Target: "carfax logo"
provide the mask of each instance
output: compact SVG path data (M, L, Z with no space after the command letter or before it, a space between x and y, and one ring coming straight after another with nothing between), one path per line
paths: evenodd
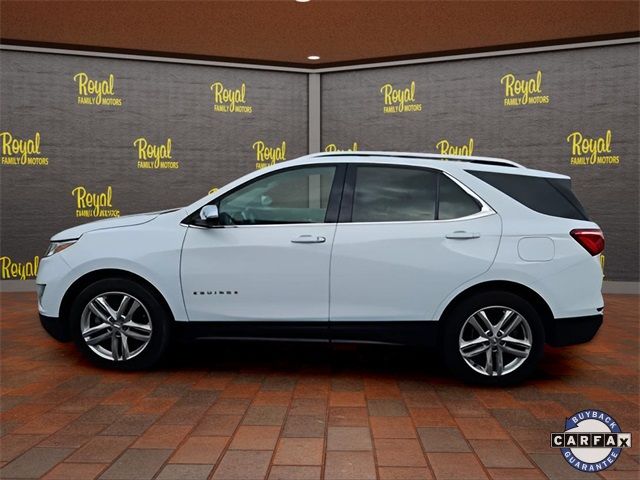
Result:
M49 162L48 158L41 155L40 145L41 137L39 132L35 132L34 138L23 139L15 137L8 131L0 132L2 147L2 156L0 160L2 165L16 165L47 166Z
M214 82L210 87L212 92L214 105L213 106L215 112L228 113L252 113L252 106L246 104L246 84L243 82L240 87L236 89L226 88L222 82Z
M77 85L78 89L77 103L81 105L116 106L122 106L123 101L122 98L115 97L114 75L110 73L107 79L100 80L90 78L86 72L80 72L73 76L74 81Z
M380 92L383 96L384 102L383 113L402 113L422 110L422 104L416 102L415 89L416 91L415 81L411 81L410 85L405 88L396 88L390 83L386 83L380 88Z
M120 217L120 211L113 208L112 201L112 187L108 185L105 192L98 193L90 192L83 186L76 186L71 193L75 197L77 206L76 213L76 217L88 217L86 218L97 217L101 218L110 217Z
M573 468L585 472L597 472L607 469L619 458L622 448L631 448L631 433L622 433L620 426L612 417L603 411L592 409L581 411L566 419L564 433L551 433L551 447L560 448L564 458Z
M256 154L256 169L264 168L273 165L277 162L286 160L286 141L283 141L279 146L271 147L266 145L264 141L260 140L253 143L252 147Z
M37 274L40 257L39 256L35 256L32 261L22 262L15 262L8 256L2 256L0 259L0 267L2 279L15 280L26 280L30 278L35 278Z
M505 87L504 107L537 104L546 104L550 103L550 99L548 95L544 95L542 89L542 73L539 69L533 78L528 78L519 79L512 73L508 73L502 76L499 83Z
M474 138L469 138L468 142L463 145L454 145L450 143L448 139L442 139L436 143L436 147L441 155L459 155L470 156L473 154L474 144Z
M172 141L169 137L164 144L157 145L150 143L145 137L139 137L132 143L137 149L138 157L137 168L142 169L178 169L179 165L178 161L174 161L171 155Z
M620 157L617 155L611 155L612 151L612 131L608 129L603 137L589 137L578 131L573 132L567 136L566 140L571 146L571 150L570 165L607 165L620 163Z
M356 151L358 150L358 146L357 142L352 142L354 143L346 148L343 148L339 147L335 144L329 144L325 146L325 152L333 152L352 151Z

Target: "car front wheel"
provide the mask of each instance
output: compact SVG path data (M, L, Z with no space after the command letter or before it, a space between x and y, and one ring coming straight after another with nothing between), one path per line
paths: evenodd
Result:
M488 292L475 295L463 301L445 318L443 352L445 361L451 370L467 381L485 384L505 385L519 382L526 378L533 372L543 353L544 341L544 331L539 314L525 299L508 292Z
M169 340L169 318L165 308L147 288L129 279L112 278L99 280L85 288L77 298L71 310L72 330L75 342L88 358L99 365L125 369L142 369L150 367L160 360L167 347Z

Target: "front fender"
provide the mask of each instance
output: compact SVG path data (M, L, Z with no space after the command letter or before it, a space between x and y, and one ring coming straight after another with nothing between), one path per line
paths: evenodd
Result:
M175 319L179 321L187 320L180 284L180 254L186 228L178 225L161 225L156 221L137 227L127 227L89 232L85 234L71 247L41 262L41 271L38 276L38 283L46 285L42 303L41 314L54 317L59 315L61 304L65 294L73 284L86 275L105 270L117 270L131 273L142 278L150 284L162 295Z

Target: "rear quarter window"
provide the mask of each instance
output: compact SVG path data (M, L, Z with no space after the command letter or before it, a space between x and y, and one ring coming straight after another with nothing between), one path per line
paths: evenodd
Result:
M571 183L569 179L560 179L481 171L471 171L466 171L501 191L523 205L537 212L552 216L580 220L589 220L588 215L571 189Z

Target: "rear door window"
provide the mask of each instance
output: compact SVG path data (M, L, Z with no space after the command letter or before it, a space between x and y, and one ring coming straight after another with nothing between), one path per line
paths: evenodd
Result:
M361 165L356 167L355 183L351 218L351 222L385 222L447 220L466 217L481 211L481 204L463 190L459 185L442 173L424 168Z
M352 216L352 222L379 222L435 220L436 208L437 173L426 169L370 166L359 166L357 170L354 193Z

